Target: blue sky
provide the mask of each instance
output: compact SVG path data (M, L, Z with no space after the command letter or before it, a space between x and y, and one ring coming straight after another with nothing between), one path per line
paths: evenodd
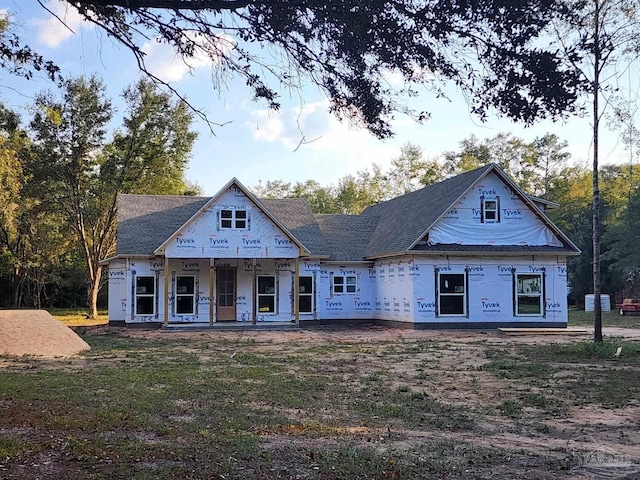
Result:
M194 127L199 133L187 174L188 179L198 183L206 194L214 194L234 176L249 188L261 181L277 179L293 182L314 179L325 185L336 182L342 176L368 168L373 161L385 168L399 155L401 146L408 142L419 145L427 158L434 158L445 151L457 149L460 141L472 134L482 138L506 131L529 141L550 131L569 142L573 162L591 162L590 120L574 118L562 123L541 122L529 128L495 117L484 123L471 116L462 95L449 88L449 100L437 99L426 91L413 101L413 108L431 112L431 119L420 125L399 114L393 122L394 138L381 142L365 131L340 122L327 112L327 98L311 84L299 92L281 91L281 112L268 111L265 105L251 101L251 94L241 80L232 78L220 89L214 88L212 73L215 66L205 59L194 59L190 72L173 54L169 48L150 41L146 47L148 64L157 75L168 81L195 105L206 112L211 120L226 126L214 128L213 135L203 121L197 120ZM77 13L65 3L54 0L48 2L49 8L65 20L70 30L40 7L36 0L5 0L0 7L11 16L14 31L44 56L56 61L66 75L97 75L105 81L109 94L117 106L123 89L141 77L132 55L90 24L81 22ZM29 117L28 108L37 92L55 87L47 79L39 76L27 82L0 71L0 101ZM619 143L617 134L607 132L601 149L602 163L621 163L629 160ZM303 137L312 142L298 146ZM396 82L395 76L389 75L389 82Z

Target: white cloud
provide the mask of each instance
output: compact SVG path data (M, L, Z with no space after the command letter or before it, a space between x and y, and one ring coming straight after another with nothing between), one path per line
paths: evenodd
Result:
M59 18L49 15L48 19L33 19L32 23L38 30L38 41L46 46L54 48L58 46L77 32L83 24L83 19L76 8L67 3L60 0L50 0L45 6ZM84 21L84 26L91 25Z
M382 71L382 78L391 86L395 87L399 87L403 86L405 82L403 74L398 70L394 70L386 69Z
M398 69L384 69L382 72L382 77L390 87L398 89L409 87L409 84L413 82L418 83L436 79L436 76L432 72L425 68L422 68L414 64L411 69L411 77L408 82L403 73Z
M328 112L328 102L324 101L307 104L301 107L291 108L283 112L276 112L269 110L255 110L250 113L251 120L244 124L253 129L253 139L280 143L288 150L294 149L302 142L313 142L323 139L330 131L333 118Z
M269 142L273 142L280 141L286 144L284 133L285 129L284 124L280 115L267 110L262 110L251 113L255 120L255 124L253 134L253 138L257 140L263 140Z
M324 184L334 183L342 176L370 168L372 163L378 163L385 169L399 152L399 146L393 141L384 142L375 138L365 129L358 129L346 122L341 122L328 112L329 103L325 100L286 110L280 113L264 110L255 110L251 112L251 120L244 125L252 130L253 139L256 143L267 142L284 150L268 166L261 161L255 167L263 171L259 178L274 178L274 171L278 177L288 181L312 178ZM304 158L304 162L300 162L300 158Z
M177 54L171 46L153 41L144 44L142 50L145 54L145 62L149 70L155 75L167 82L178 82L198 69L214 66L216 57L228 54L235 46L234 40L229 36L224 34L211 39L206 39L201 35L195 33L187 36L197 44L193 57L184 58Z

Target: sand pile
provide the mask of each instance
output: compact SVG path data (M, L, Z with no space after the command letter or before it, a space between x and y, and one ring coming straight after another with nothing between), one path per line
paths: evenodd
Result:
M0 310L0 355L12 355L16 356L29 355L48 357L62 357L71 356L85 350L89 350L90 346L74 332L47 312L43 310Z

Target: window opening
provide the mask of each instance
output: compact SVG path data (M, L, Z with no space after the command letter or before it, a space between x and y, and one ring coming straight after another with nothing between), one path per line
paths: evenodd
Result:
M461 316L466 314L466 276L463 272L459 274L439 273L438 306L438 311L439 315L452 315Z
M313 313L314 297L314 284L312 276L299 276L299 286L298 290L299 298L299 313Z
M257 294L258 312L263 314L268 313L275 313L276 297L276 287L275 276L258 276L257 279L258 284L257 287Z
M176 281L176 314L181 315L192 315L195 311L195 277L191 276L177 276Z
M136 286L136 295L135 299L136 303L135 311L137 315L155 315L155 276L139 276L135 278Z
M542 303L543 299L543 274L528 274L516 274L516 314L524 316L531 315L540 316L543 312L543 307Z
M357 276L333 276L333 293L343 293L352 294L357 292Z
M220 229L230 229L243 230L247 229L247 218L248 218L246 210L226 209L220 210Z

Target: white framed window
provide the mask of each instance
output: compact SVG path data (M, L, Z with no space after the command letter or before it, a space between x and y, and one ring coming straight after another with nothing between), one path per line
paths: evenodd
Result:
M438 316L465 316L467 309L466 273L442 273L438 272L438 288L437 292L438 312Z
M156 305L155 296L155 276L137 276L135 279L135 311L136 315L155 315L155 303Z
M337 294L353 294L357 293L358 285L357 276L353 276L333 275L333 292Z
M195 276L176 276L176 291L175 295L176 303L176 315L193 315L195 312Z
M247 210L241 209L221 209L220 212L220 229L224 229L245 230L248 228L248 215Z
M517 316L540 316L544 314L543 305L544 277L543 273L515 273L515 312Z
M272 314L276 313L276 280L275 276L257 276L257 297L258 313L263 314Z
M492 198L487 198L481 197L481 223L500 223L500 200L498 196Z
M300 313L313 313L314 305L314 282L313 276L300 276L299 278L298 293L299 297L298 304Z

